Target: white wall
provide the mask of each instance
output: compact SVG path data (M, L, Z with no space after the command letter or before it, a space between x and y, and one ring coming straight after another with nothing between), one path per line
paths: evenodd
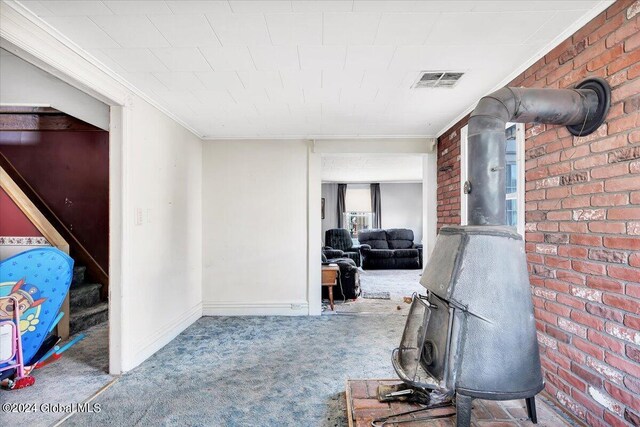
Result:
M414 240L417 244L422 242L423 226L423 204L422 183L380 183L382 219L382 228L407 228L413 230L414 234Z
M48 73L23 60L3 49L0 49L0 104L13 105L50 106L103 129L108 131L109 125L109 106L103 103Z
M201 140L142 99L134 97L126 109L125 120L130 124L123 154L124 206L125 251L123 258L125 272L122 285L123 308L122 315L123 329L122 346L124 371L133 368L167 343L201 316L202 282L202 240L201 236L202 212L201 164L202 148Z
M203 147L202 171L203 175L203 313L207 315L228 314L273 314L292 315L308 313L307 281L308 247L308 170L309 142L297 140L278 141L260 140L236 140L232 141L205 141Z

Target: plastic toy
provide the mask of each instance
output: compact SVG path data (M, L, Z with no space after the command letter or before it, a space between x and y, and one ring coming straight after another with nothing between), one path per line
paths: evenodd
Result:
M58 360L63 352L84 338L82 333L63 346L58 346L61 338L51 333L64 314L58 311L68 293L73 273L73 260L62 252L54 248L42 248L23 252L0 262L0 386L9 389L17 389L33 385L36 380L29 375L33 369L43 367Z

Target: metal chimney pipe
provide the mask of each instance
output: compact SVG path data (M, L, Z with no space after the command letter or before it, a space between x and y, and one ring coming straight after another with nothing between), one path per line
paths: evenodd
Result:
M506 203L505 173L505 127L507 122L525 123L530 122L565 125L573 135L582 136L592 133L603 123L609 110L611 93L608 83L601 78L590 78L581 82L573 89L545 89L505 87L481 99L472 113L468 123L469 161L469 179L465 184L465 191L468 195L468 217L469 225L504 225L506 221L505 207Z

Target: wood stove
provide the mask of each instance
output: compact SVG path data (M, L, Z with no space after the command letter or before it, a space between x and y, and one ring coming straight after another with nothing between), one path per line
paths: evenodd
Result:
M470 225L447 227L441 229L421 280L428 294L414 296L400 346L393 352L392 363L399 377L410 386L433 392L439 402L443 397L455 400L458 427L470 426L472 400L476 398L496 400L526 399L529 418L536 422L534 396L544 388L523 238L513 229L505 226L505 175L504 171L505 127L506 122L534 122L566 125L572 134L582 136L595 131L604 121L610 105L610 88L603 79L587 79L572 89L538 89L504 88L481 99L469 120L470 178L465 187L468 197Z

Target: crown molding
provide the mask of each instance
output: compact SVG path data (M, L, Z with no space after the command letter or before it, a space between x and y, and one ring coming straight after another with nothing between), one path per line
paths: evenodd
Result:
M111 106L119 105L124 106L130 105L132 95L139 97L201 139L201 135L192 127L138 89L36 15L24 5L16 1L3 0L0 4L0 46L14 54Z
M614 0L602 0L566 29L559 35L539 50L519 67L505 78L499 83L486 93L491 93L505 86L547 54L554 48L564 41L614 3ZM478 101L476 101L443 127L437 134L437 139L451 128L474 109Z

